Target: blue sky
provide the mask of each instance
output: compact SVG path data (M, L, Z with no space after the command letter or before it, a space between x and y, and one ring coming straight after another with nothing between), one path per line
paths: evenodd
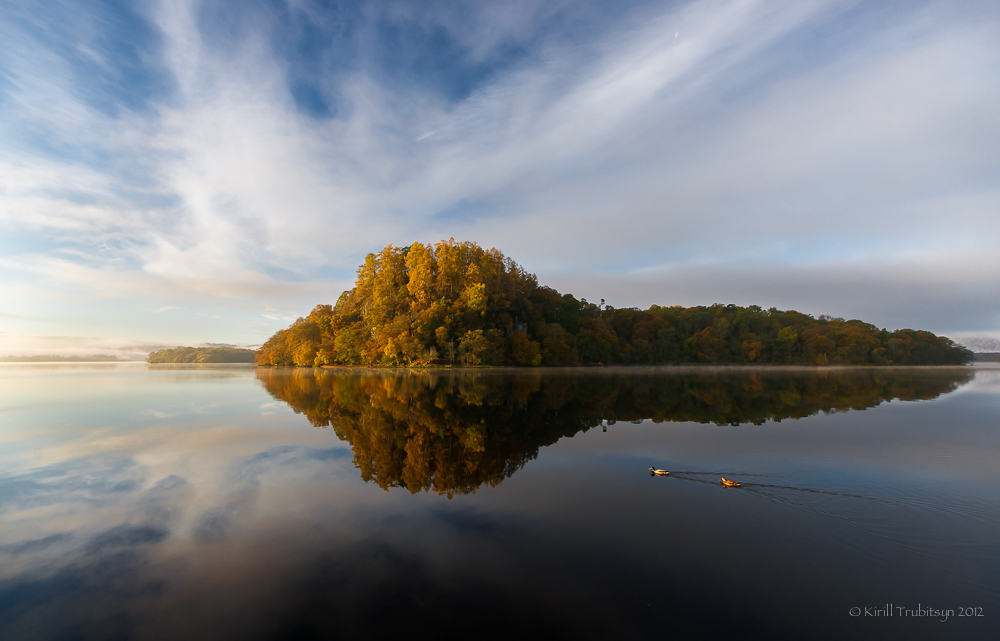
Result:
M883 326L923 328L953 336L1000 336L1000 116L1000 6L992 2L557 2L314 2L310 1L14 2L0 5L0 345L0 353L107 351L117 346L261 342L318 303L335 301L365 254L385 246L453 237L500 248L549 286L620 307L728 302L861 318Z

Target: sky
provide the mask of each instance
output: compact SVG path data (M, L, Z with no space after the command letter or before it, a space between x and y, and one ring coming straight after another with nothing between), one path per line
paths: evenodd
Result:
M142 353L152 347L212 343L254 345L349 288L365 255L385 247L454 238L501 249L546 285L616 307L736 303L861 319L884 327L925 329L956 337L1000 337L1000 7L991 1L906 2L702 0L683 2L575 0L321 2L308 0L14 1L0 3L0 354Z

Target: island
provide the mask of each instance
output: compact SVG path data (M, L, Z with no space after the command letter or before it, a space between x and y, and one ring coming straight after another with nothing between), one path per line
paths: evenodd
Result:
M356 284L332 305L321 304L287 328L276 332L256 353L258 365L313 367L339 365L362 365L372 367L487 366L541 366L695 364L742 365L964 365L974 361L974 353L949 339L923 330L899 329L892 331L858 320L809 315L791 310L718 304L692 307L654 305L645 310L592 303L539 284L536 278L496 248L485 249L471 241L457 242L453 238L433 245L416 242L406 247L387 246L377 254L370 254L358 269Z

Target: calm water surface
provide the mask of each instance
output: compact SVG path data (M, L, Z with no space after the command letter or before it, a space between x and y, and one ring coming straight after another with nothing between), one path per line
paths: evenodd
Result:
M558 637L627 638L653 634L725 638L988 639L1000 633L1000 367L828 370L676 369L408 372L257 369L249 367L182 368L111 365L0 365L0 639L247 639L380 638L427 631L438 638L503 638L535 632ZM648 467L668 468L670 477L650 477ZM743 483L739 488L722 488L721 476Z

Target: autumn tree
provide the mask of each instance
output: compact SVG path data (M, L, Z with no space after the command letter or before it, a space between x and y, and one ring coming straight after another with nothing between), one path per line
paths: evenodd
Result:
M907 329L890 332L862 321L809 315L792 310L721 304L691 307L654 305L645 310L596 305L538 284L537 279L500 251L452 239L431 245L416 242L404 247L389 246L367 256L358 268L355 285L332 305L319 305L289 328L275 333L255 354L260 365L305 367L339 365L400 366L455 364L478 365L561 366L583 364L782 364L801 365L869 364L874 365L959 364L972 362L972 353L948 339L925 331Z

